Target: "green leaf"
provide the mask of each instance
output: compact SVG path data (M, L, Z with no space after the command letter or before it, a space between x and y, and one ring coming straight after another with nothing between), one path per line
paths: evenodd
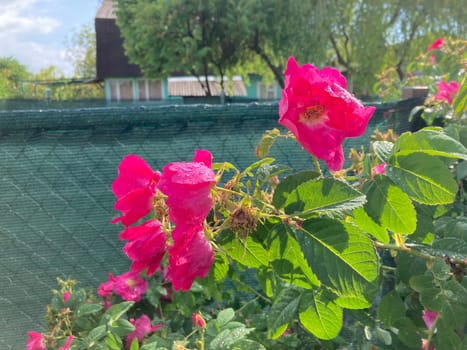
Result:
M358 208L353 211L353 217L352 222L361 229L369 234L379 241L385 243L389 243L390 239L386 229L376 223L366 212L363 208Z
M377 287L376 282L378 275L379 261L372 242L366 234L351 224L327 218L320 218L304 221L301 228L296 231L297 239L310 266L321 282L333 288L338 296L334 303L346 308L357 309L369 307Z
M103 338L107 333L107 327L104 325L102 325L95 328L90 331L86 338L86 341L89 342L97 341Z
M453 106L452 104L455 114L455 116L459 118L464 114L465 114L467 107L467 88L466 79L464 78L460 88L453 101Z
M98 312L103 309L102 305L98 304L83 304L77 309L76 313L76 317L81 317L93 314Z
M448 320L444 320L441 318L440 322L437 323L436 333L432 341L432 343L436 350L465 350L466 348L462 346L462 341L458 335L452 327L452 323ZM467 339L467 337L463 336Z
M118 319L111 323L110 328L112 332L122 337L135 330L135 326L127 320L125 319Z
M448 168L440 159L421 153L413 153L406 156L399 156L391 159L391 166L386 166L386 175L397 185L412 199L421 203L431 205L453 203L458 189L457 184L453 178Z
M304 256L300 246L293 236L293 231L286 225L281 223L276 225L271 229L267 239L270 253L270 257L272 261L272 266L274 270L282 280L300 287L308 289L315 287L320 286L320 282L318 278L313 272Z
M131 341L130 349L128 350L139 350L139 343L137 338L133 338L132 343Z
M291 168L287 166L283 165L279 165L275 164L273 165L267 164L263 164L265 165L262 165L258 168L256 173L257 187L259 187L266 183L272 178L279 175L284 172L291 170Z
M394 144L394 143L386 141L376 141L374 142L373 143L373 148L377 157L381 160L380 161L385 163L389 160Z
M270 259L268 251L264 248L262 244L256 241L249 235L243 242L241 240L234 238L227 242L222 244L224 249L231 258L248 267L255 268L259 268L263 266L268 266Z
M274 162L276 160L273 158L264 158L252 164L245 169L241 174L244 176L246 175L253 176L252 171L253 170L260 167L261 166L266 164L270 164Z
M125 301L127 302L123 302L116 304L112 305L106 312L103 316L110 316L109 324L115 321L121 317L124 314L134 305L134 301Z
M343 182L332 178L326 178L307 181L299 185L289 193L284 204L284 211L288 214L294 214L307 216L308 214L319 211L341 211L350 210L362 206L366 200L364 195L350 186Z
M438 255L443 256L447 256L451 258L462 259L467 259L467 243L463 240L454 237L446 238L435 240L432 245L432 253Z
M402 300L399 294L395 291L391 291L384 296L378 306L377 313L379 320L384 323L384 327L388 328L392 327L397 320L405 316L406 309Z
M401 189L396 186L385 176L377 175L373 181L369 181L363 189L367 196L367 202L364 207L365 210L372 219L383 227L397 233L410 234L414 232L416 227L416 212L412 203L408 197Z
M292 287L284 287L275 300L268 314L268 334L272 339L276 339L281 336L283 332L287 329L288 325L295 317L297 313L302 290Z
M420 335L418 329L411 319L404 317L405 318L398 319L395 323L394 327L397 328L397 335L400 340L406 345L411 348L420 349L422 345Z
M261 344L253 340L247 339L240 339L233 344L231 348L233 350L266 350L266 348Z
M443 281L447 280L452 277L451 276L451 269L446 262L442 259L437 258L439 259L435 259L429 263L428 263L430 271L437 280L443 280Z
M219 312L219 313L217 316L217 323L220 328L221 328L230 321L234 318L235 314L234 310L232 308L228 308Z
M332 296L323 290L317 291L308 291L303 294L299 306L299 320L302 326L308 331L317 337L321 339L327 340L335 338L339 333L342 327L343 321L343 312L340 306L335 303Z
M215 260L213 266L213 272L214 278L216 282L220 282L224 280L226 278L229 268L229 262L225 254L218 252L215 256Z
M106 339L106 343L105 343L108 347L108 349L115 350L120 350L124 348L123 342L122 342L121 338L112 333L109 333Z
M406 284L409 284L409 281L412 276L421 275L427 270L425 260L406 253L401 253L396 256L396 267L397 265L396 275L398 279Z
M467 149L458 141L452 138L443 132L438 131L431 129L423 129L415 133L408 132L401 135L396 142L394 146L393 153L397 156L407 155L415 153L423 153L428 155L467 160Z
M280 133L279 129L275 128L271 130L267 130L263 135L261 139L256 148L256 156L259 158L263 158L267 156L270 150L276 139L280 134Z
M233 329L226 329L222 331L210 342L209 347L210 350L230 350L231 346L241 339L242 339L248 334L250 333L255 329L251 328L240 327Z
M299 185L309 180L317 178L320 174L314 171L302 171L297 173L296 173L285 178L279 183L274 192L273 199L273 205L277 208L282 208L284 205L290 193Z
M157 341L153 341L149 343L145 343L140 349L141 350L155 350L162 349L156 345L159 343Z

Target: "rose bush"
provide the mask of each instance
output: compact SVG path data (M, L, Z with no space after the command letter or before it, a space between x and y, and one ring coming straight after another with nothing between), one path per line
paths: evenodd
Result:
M110 222L124 225L119 238L126 241L123 250L131 261L130 271L118 276L111 275L95 292L76 287L74 281L60 281L47 313L50 331L46 334L30 333L28 349L56 348L62 345L71 349L213 349L336 349L344 345L348 348L399 349L413 348L460 349L466 346L467 294L466 192L467 128L462 122L449 129L429 128L400 135L376 133L374 142L364 151L352 153L352 164L344 169L343 139L363 134L374 109L363 105L347 91L345 78L333 68L319 69L311 65L298 65L294 58L289 58L286 72L286 84L279 107L279 122L290 130L289 134L272 131L266 133L256 151L261 158L242 171L229 163L212 163L211 152L197 149L193 161L170 163L158 172L139 156L129 155L123 159L112 187L120 216ZM282 137L293 137L315 158L314 167L297 173L267 157L268 148ZM451 95L453 104L444 107L462 106L465 114L465 82ZM324 160L332 175L323 175L319 160Z

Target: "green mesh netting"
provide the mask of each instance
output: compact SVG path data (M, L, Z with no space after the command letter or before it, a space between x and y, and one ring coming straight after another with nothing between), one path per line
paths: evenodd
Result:
M202 105L159 106L126 108L94 108L75 110L63 110L0 112L0 282L0 349L25 349L28 330L43 331L45 308L51 297L51 289L56 287L56 277L77 279L81 286L95 288L107 278L109 272L118 274L129 270L129 262L121 251L122 243L117 239L121 226L108 224L118 213L113 210L114 199L110 186L117 173L117 165L126 154L135 153L143 157L156 169L160 169L167 163L173 161L191 160L195 149L204 148L212 151L215 162L230 161L241 169L255 161L255 147L264 131L277 127L277 103L214 106ZM297 169L310 168L312 163L310 157L293 140L281 140L273 146L271 154L279 162ZM382 115L394 105L381 105L373 118L364 137L346 141L345 148L368 144L369 135L377 128L384 130L388 125Z

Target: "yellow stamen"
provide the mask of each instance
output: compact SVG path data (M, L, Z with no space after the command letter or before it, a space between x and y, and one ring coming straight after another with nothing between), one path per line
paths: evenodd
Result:
M304 123L310 125L314 125L321 122L324 119L325 115L325 107L319 104L318 105L310 106L306 108L304 112L299 115L299 120Z

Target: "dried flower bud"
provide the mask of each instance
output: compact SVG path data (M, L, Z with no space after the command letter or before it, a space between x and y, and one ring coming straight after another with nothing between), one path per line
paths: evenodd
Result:
M256 228L257 222L258 220L251 209L246 207L241 206L234 210L230 215L230 227L233 232L240 234L241 237L245 238L249 233L253 232Z

